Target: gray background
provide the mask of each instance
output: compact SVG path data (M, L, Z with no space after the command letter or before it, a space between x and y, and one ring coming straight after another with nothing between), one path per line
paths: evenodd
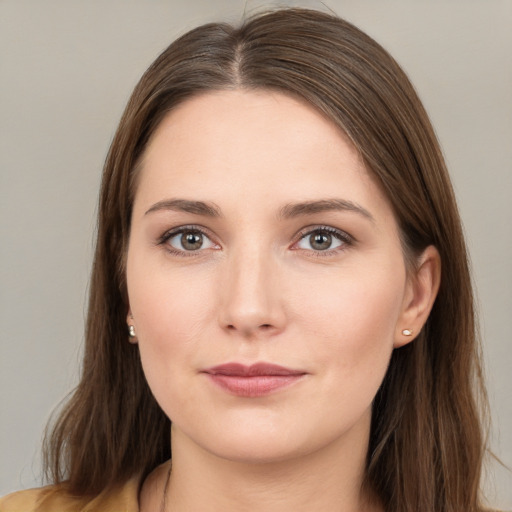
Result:
M98 185L103 161L125 102L137 80L156 55L178 35L203 22L222 19L237 22L244 11L251 12L277 3L234 0L31 0L0 0L0 342L0 493L39 484L38 452L42 431L51 411L75 383L80 357L88 275L90 269ZM327 0L324 4L362 28L384 45L406 69L427 107L441 141L455 185L469 243L479 297L485 356L493 416L492 447L507 465L512 466L512 359L509 340L512 329L512 46L512 0ZM491 464L490 501L504 508L512 508L512 475L497 464ZM323 8L319 1L287 2L294 5Z

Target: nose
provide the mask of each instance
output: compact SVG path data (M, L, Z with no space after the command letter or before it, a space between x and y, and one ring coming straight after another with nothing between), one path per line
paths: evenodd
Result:
M286 320L283 305L284 300L279 275L279 265L268 252L241 251L228 259L220 287L221 291L220 323L222 328L247 338L265 335L269 336L281 332L285 325Z

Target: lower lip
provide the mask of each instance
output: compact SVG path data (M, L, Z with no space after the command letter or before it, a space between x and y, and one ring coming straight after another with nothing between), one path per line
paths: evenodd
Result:
M218 374L207 374L211 381L213 381L216 385L232 394L243 397L261 397L272 393L287 387L301 380L304 376L303 374L278 376L274 375L250 376L238 376Z

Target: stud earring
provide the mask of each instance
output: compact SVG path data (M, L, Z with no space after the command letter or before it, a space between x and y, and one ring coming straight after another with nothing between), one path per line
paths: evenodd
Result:
M136 335L134 326L133 325L129 325L128 327L128 331L129 337L133 339Z
M402 332L403 335L406 336L411 336L413 333L412 329L403 329Z

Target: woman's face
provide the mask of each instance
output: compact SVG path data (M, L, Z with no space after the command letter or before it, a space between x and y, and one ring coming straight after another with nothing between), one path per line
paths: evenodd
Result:
M223 458L242 461L285 460L336 445L366 450L372 401L385 374L393 348L404 343L404 314L412 293L405 266L397 226L390 205L364 167L357 152L341 131L307 104L275 92L224 91L205 94L182 103L164 119L151 140L144 157L135 198L127 260L129 303L145 374L155 398L173 423L173 437Z

